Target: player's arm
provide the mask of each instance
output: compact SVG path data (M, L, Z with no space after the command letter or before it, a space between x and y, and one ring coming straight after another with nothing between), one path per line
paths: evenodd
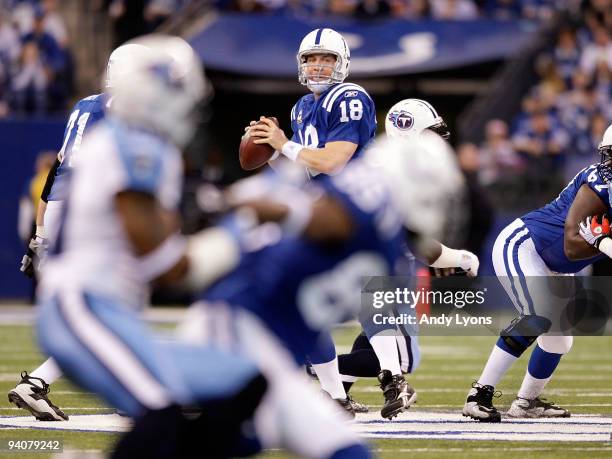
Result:
M214 282L231 270L239 261L239 248L237 243L229 233L218 227L202 231L189 237L184 237L179 234L180 220L177 213L164 209L153 195L147 192L126 190L116 194L115 201L116 210L134 252L139 258L139 271L143 277L159 285L176 284L190 290L199 290Z
M471 277L476 276L479 268L479 261L476 255L466 250L460 250L449 248L436 240L425 236L419 245L419 253L427 262L429 266L436 268L461 268Z
M144 192L127 190L118 193L115 198L116 209L123 227L134 252L142 260L147 260L148 264L159 263L159 266L148 266L158 272L152 280L160 285L176 282L186 274L188 267L188 263L184 253L185 242L177 235L178 218L164 210L153 195ZM168 260L165 265L161 259L163 252Z
M283 130L278 127L269 119L262 117L261 120L266 124L255 125L250 127L249 134L256 137L262 137L254 142L260 144L267 143L275 149L291 160L299 163L311 169L330 175L340 172L351 158L357 149L358 145L354 143L346 141L327 142L324 148L308 148L295 142L288 140Z
M274 222L280 224L286 233L302 236L314 242L325 243L346 241L352 235L354 228L354 222L344 207L338 200L328 196L323 196L313 201L308 200L305 195L294 194L281 202L278 200L260 199L249 200L241 203L241 207L248 207L254 211L259 222Z
M606 212L606 207L602 201L592 189L585 183L580 188L568 212L564 227L564 250L565 254L569 260L579 260L589 258L598 254L600 252L596 248L588 243L579 233L579 224L588 217L594 215L600 215Z
M35 221L36 225L35 235L31 238L25 255L22 257L20 269L26 276L32 278L35 271L34 262L36 256L41 260L45 257L47 246L46 235L44 227L44 217L46 210L49 193L54 182L57 169L61 163L57 157L47 176L45 184L39 202Z

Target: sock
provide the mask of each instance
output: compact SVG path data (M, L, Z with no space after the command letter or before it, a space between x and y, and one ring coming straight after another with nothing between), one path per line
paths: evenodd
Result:
M478 381L479 384L484 385L489 385L495 387L505 374L518 358L500 347L497 343L493 349Z
M400 359L396 339L394 335L384 335L380 334L374 336L369 340L374 350L379 361L381 370L389 370L394 375L401 375Z
M373 349L365 349L361 350L355 350L348 354L343 354L338 356L339 370L342 375L357 377L376 377L381 370L379 361Z
M53 383L62 376L62 372L53 359L49 358L41 365L29 374L30 376L40 378L44 380L48 385Z
M531 400L539 396L550 379L553 373L559 364L562 354L550 353L543 350L537 345L534 349L531 355L527 371L518 394L518 397Z
M354 383L354 382L345 381L343 380L342 382L345 392L348 394Z
M345 399L347 395L344 389L340 375L338 365L338 360L337 357L326 363L313 364L312 366L316 373L322 388L325 391L334 399Z

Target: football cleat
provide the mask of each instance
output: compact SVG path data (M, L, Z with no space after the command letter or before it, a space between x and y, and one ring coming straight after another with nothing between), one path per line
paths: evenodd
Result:
M566 418L572 416L568 410L558 406L551 402L547 402L543 399L537 397L531 400L517 397L512 403L507 413L506 413L508 417L517 418Z
M370 411L369 410L368 406L364 404L353 399L351 395L347 393L347 397L351 405L354 412L355 413L367 413Z
M29 411L38 421L62 421L67 420L70 418L50 401L47 397L50 391L50 387L43 379L30 376L26 371L21 373L21 380L19 384L8 393L8 400L20 408Z
M384 406L381 410L381 417L388 419L392 419L415 403L417 398L417 393L406 381L402 375L394 375L388 370L383 370L379 373L378 378L385 400Z
M469 417L478 421L496 423L501 421L501 415L493 405L492 401L494 397L501 397L501 392L495 391L493 386L487 385L482 385L473 381L471 390L469 391L467 399L462 412L463 416Z
M345 411L351 419L355 419L355 412L353 407L352 400L348 395L346 399L333 399L341 408L341 409Z

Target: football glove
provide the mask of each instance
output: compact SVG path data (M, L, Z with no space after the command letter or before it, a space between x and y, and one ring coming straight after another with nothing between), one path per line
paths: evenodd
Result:
M460 257L459 267L463 269L470 277L475 277L478 273L479 265L479 261L478 257L474 254L466 250L461 250L461 259Z
M43 262L47 252L48 246L47 240L38 236L35 236L30 240L26 254L22 257L20 271L24 273L28 278L33 278L35 273L39 271L42 263Z
M599 246L604 239L610 237L610 224L607 216L605 214L601 216L601 222L598 220L600 216L590 216L579 223L579 235L588 243L599 249Z

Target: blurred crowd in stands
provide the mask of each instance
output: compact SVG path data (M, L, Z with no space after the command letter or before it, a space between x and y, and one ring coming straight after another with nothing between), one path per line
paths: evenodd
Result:
M72 91L74 70L73 60L69 48L69 41L65 23L58 11L59 0L21 1L17 0L9 1L0 1L0 119L10 113L18 115L29 113L42 114L55 110L63 110L66 100Z
M310 15L340 15L374 17L379 16L389 16L400 19L469 20L484 17L500 19L546 19L551 17L555 10L575 1L571 0L217 0L217 4L220 8L244 12L258 11L303 13Z
M557 34L554 45L540 54L534 62L537 79L522 101L522 110L509 125L501 120L490 120L486 127L485 140L481 145L466 144L459 147L459 155L469 157L477 156L478 181L509 205L515 196L519 202L526 189L543 194L542 201L547 200L582 168L598 160L596 149L606 128L612 121L612 2L608 0L593 0L587 4L579 22L565 24Z
M59 0L0 0L0 119L7 116L38 115L65 111L67 102L74 94L75 66L65 19L61 14ZM91 3L91 10L107 14L114 26L114 47L134 37L152 31L162 22L190 1L188 0L98 0Z

